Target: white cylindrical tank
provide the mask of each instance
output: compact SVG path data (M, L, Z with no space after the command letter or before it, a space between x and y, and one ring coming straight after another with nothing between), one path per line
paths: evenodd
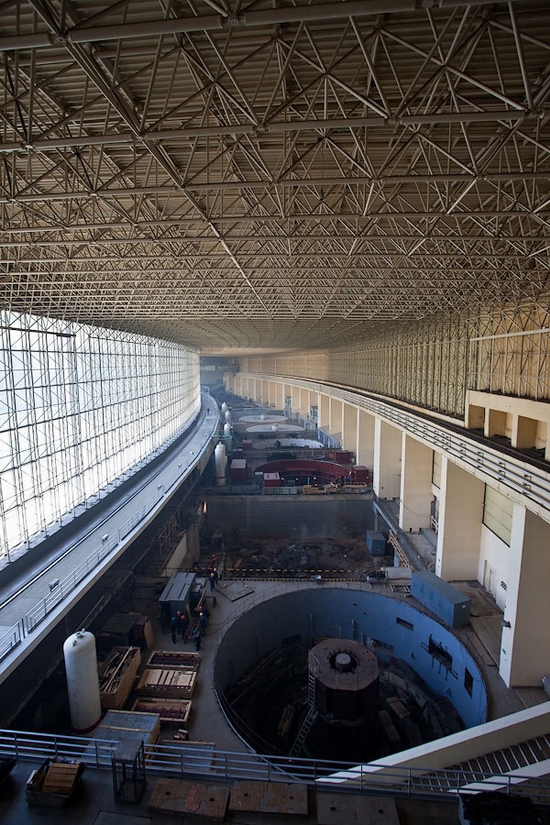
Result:
M222 443L218 443L215 449L214 454L216 480L217 486L224 486L226 481L225 475L227 462L226 449Z
M231 424L230 422L226 422L224 425L223 432L224 432L224 436L229 437L230 437L232 433L232 429Z
M230 424L232 423L232 416L230 411L228 409L225 413L225 421Z
M228 407L226 403L227 402L223 402L221 406L221 410L225 415L226 411L227 413Z
M95 637L89 631L81 630L69 637L63 645L71 723L73 731L76 735L88 735L98 726L101 720L101 707Z

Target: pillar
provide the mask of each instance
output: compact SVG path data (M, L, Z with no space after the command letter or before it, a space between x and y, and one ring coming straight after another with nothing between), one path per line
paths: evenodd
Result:
M324 431L328 431L330 419L330 410L329 397L325 394L321 394L319 400L319 416L318 427Z
M459 580L477 580L478 573L485 486L483 482L453 463L444 455L442 459L439 505L439 520L437 541L436 574L446 581Z
M301 416L305 418L309 416L309 389L300 389L300 400L299 402L300 406L299 411Z
M402 437L402 461L399 523L399 527L406 532L419 532L421 528L430 528L431 503L433 498L432 489L432 478L433 452L431 448L403 432Z
M320 396L319 392L316 390L308 390L307 397L307 409L305 413L308 420L308 426L319 427L319 418Z
M356 459L357 464L363 465L372 470L374 463L375 418L374 416L361 410L358 410L358 420L357 424L358 430L357 438Z
M373 472L373 491L381 499L386 499L390 500L399 497L400 493L401 463L401 450L402 444L401 431L380 419L375 418L375 438Z
M335 441L341 441L343 426L343 402L330 396L329 415L329 433L331 438Z
M550 525L518 503L514 506L509 571L504 618L511 625L502 629L500 660L500 674L508 687L533 686L540 687L542 675L550 674L550 600L548 596L550 581Z
M343 406L342 441L342 447L356 455L357 439L357 407L344 402Z

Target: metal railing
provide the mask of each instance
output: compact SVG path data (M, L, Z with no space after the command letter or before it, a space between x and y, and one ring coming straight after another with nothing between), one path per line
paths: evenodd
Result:
M50 592L28 612L23 617L25 633L31 633L42 620L68 595L73 592L76 586L94 569L98 567L101 563L119 544L119 537L109 540L107 536L107 540L102 542L91 555L68 575L60 580L56 580L50 584Z
M550 805L550 779L518 773L495 775L465 773L460 770L431 770L371 763L351 767L345 763L331 761L215 750L210 744L155 744L145 745L146 769L149 774L201 777L211 781L235 781L247 779L274 782L294 782L333 792L349 792L437 798L482 790L497 790L503 793L526 793L536 804ZM119 741L53 735L19 731L0 730L0 757L40 763L47 759L81 761L87 768L111 771L112 759Z
M22 630L21 623L18 623L14 625L5 633L0 637L0 660L4 658L14 648L21 643L22 637Z
M167 480L145 504L137 510L114 531L114 535L104 535L100 543L85 560L61 580L55 579L48 585L49 590L22 618L0 637L0 662L16 647L66 598L75 592L75 588L94 570L98 568L105 560L144 519L157 507L167 494L181 479L190 466L194 465L211 443L211 434L202 440L199 447L192 452L193 459L184 467L180 462L171 478ZM94 527L88 535L96 531L108 529L108 520ZM82 543L82 538L68 549L64 555L68 555Z
M515 494L514 500L550 511L550 473L529 462L528 458L515 457L477 440L465 429L463 433L427 417L416 415L414 411L389 403L360 391L336 384L327 384L310 380L278 375L261 375L254 373L246 373L249 377L297 386L326 394L377 416L422 440L431 447L440 449L454 458L457 463L476 473L480 473L503 485Z

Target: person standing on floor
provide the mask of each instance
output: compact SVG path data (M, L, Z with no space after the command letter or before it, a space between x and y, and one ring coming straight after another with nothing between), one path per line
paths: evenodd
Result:
M173 643L175 644L177 640L176 636L177 632L177 627L178 621L176 616L172 616L170 624L171 624L171 634Z
M201 634L205 632L206 626L206 618L205 613L201 611L199 615L198 623L198 627L199 631Z
M193 631L193 636L195 644L195 648L197 652L200 651L201 645L201 633L199 628L195 628Z

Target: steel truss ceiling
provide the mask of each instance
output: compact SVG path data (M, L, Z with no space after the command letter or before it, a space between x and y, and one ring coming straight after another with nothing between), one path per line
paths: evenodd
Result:
M208 351L251 348L331 346L361 337L375 324L424 319L536 300L548 292L550 233L550 10L547 0L487 3L464 0L339 0L256 0L121 0L110 5L92 0L6 0L0 7L1 98L0 105L0 261L3 305L12 309L156 335L197 345Z

